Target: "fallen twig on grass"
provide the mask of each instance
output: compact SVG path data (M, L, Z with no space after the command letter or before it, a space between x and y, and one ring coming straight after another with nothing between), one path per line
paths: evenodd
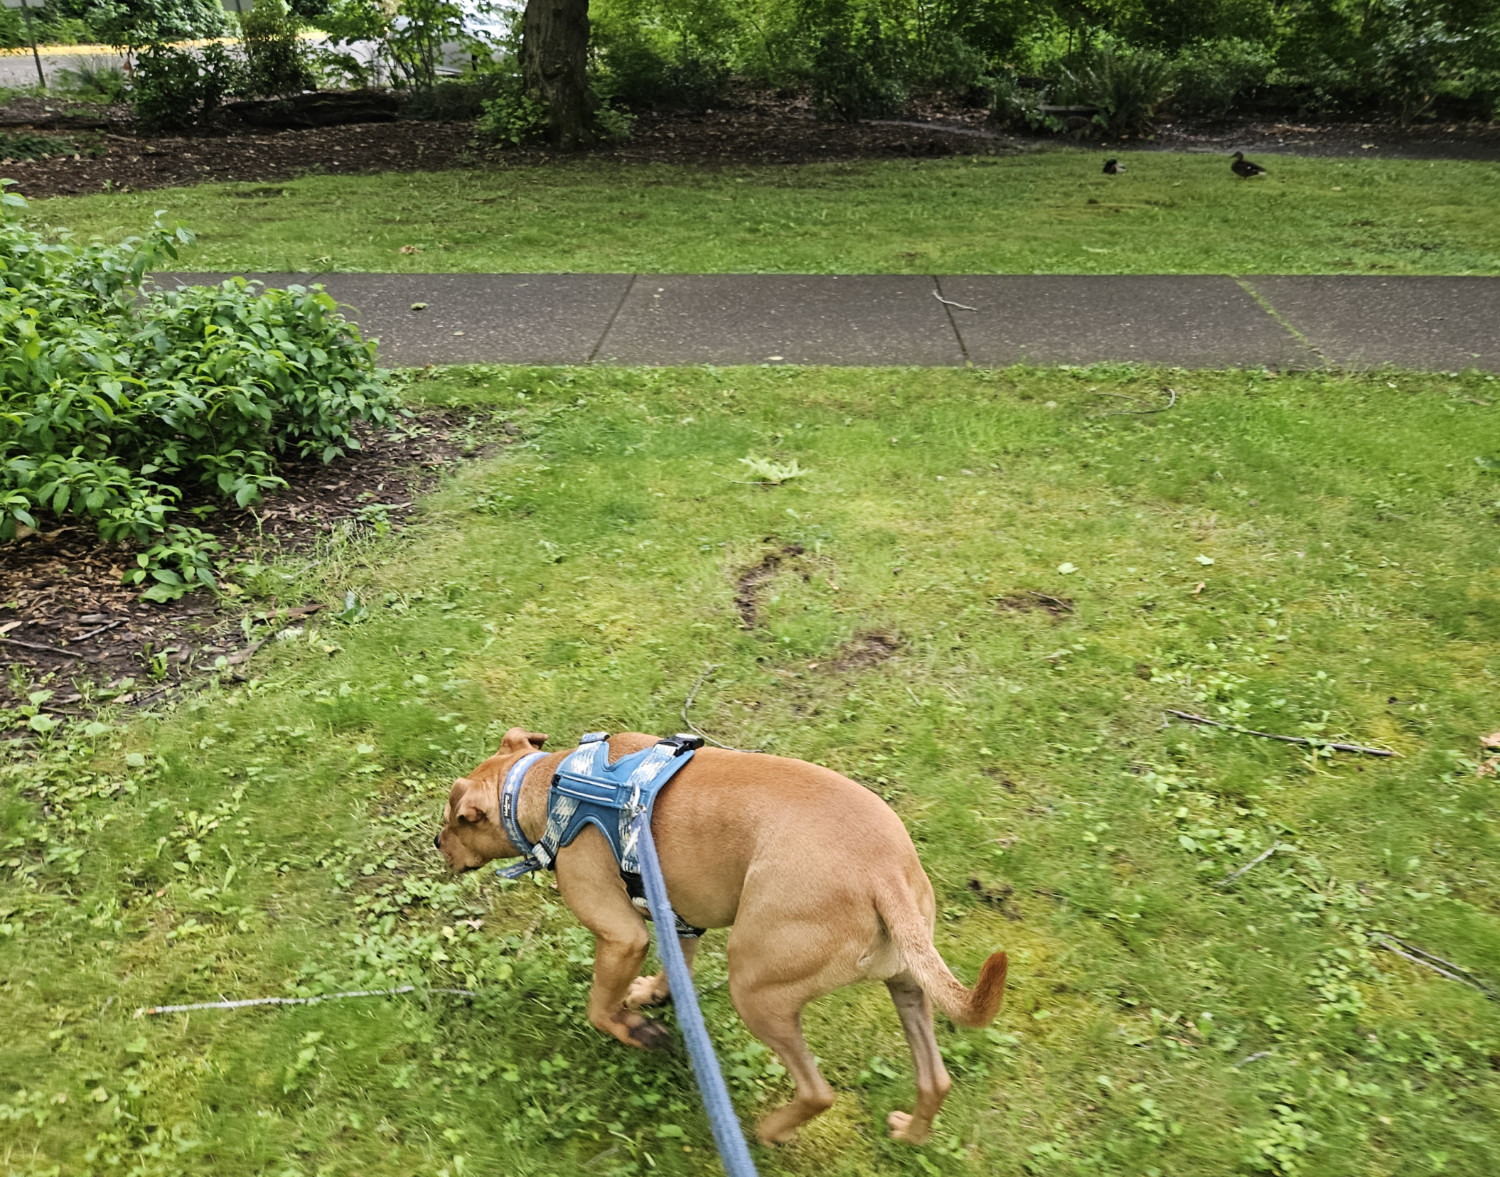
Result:
M49 646L4 636L0 638L0 643L12 645L39 653L52 654L75 659L82 659L84 655L75 651L63 648Z
M1134 410L1119 410L1097 414L1098 416L1121 415L1150 415L1166 411L1174 407L1177 399L1176 390L1169 387L1162 390L1169 396L1168 403L1164 406ZM1150 403L1142 399L1125 394L1109 392L1100 390L1093 390L1096 395L1113 396L1133 401L1144 405Z
M689 711L702 685L714 671L718 669L718 664L708 664L687 695L680 713L684 723L690 731L717 747L727 750L757 752L761 750L735 748L710 736L694 724L690 718Z
M933 291L933 296L943 305L971 312L977 312L978 308L959 303L946 299L938 291Z
M1457 982L1470 986L1492 1000L1500 1000L1500 994L1476 977L1465 967L1432 954L1417 946L1385 932L1371 932L1371 938L1376 946Z
M1396 751L1340 742L1322 740L1314 738L1283 735L1250 729L1179 710L1166 708L1164 713L1191 723L1214 726L1240 734L1245 734L1293 744L1382 757L1395 757L1400 755Z
M368 997L400 995L419 991L416 985L406 985L387 989L348 991L309 997L268 997L147 1007L137 1009L134 1016L137 1017L215 1009L236 1009L260 1006L278 1006L315 1004L327 1001ZM434 988L421 990L426 993L472 997L477 995L473 990L452 988Z
M1257 865L1271 857L1277 850L1283 848L1279 842L1274 842L1271 846L1249 862L1220 881L1216 886L1223 887L1243 875Z

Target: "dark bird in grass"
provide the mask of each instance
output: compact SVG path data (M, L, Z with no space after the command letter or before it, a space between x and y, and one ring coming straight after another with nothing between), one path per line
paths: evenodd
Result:
M1265 168L1253 162L1244 159L1243 153L1236 151L1232 157L1231 168L1234 174L1242 178L1250 178L1268 173Z
M1103 173L1107 175L1115 175L1124 173L1126 169L1114 157L1104 162Z

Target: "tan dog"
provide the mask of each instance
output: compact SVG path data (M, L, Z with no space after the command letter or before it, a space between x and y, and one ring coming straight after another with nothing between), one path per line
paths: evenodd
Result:
M932 1004L963 1026L980 1027L992 1020L1002 1001L1008 958L998 951L985 960L975 991L967 990L951 973L933 945L935 897L906 829L891 809L873 793L829 769L786 758L703 747L666 787L655 802L652 830L671 904L684 921L705 928L732 926L728 944L730 995L749 1031L777 1053L795 1082L795 1097L760 1120L757 1131L764 1143L781 1143L835 1100L800 1031L800 1012L806 1003L856 980L883 980L890 991L914 1057L918 1095L914 1112L890 1112L890 1136L915 1144L925 1140L951 1084L933 1033ZM566 903L597 940L588 1016L595 1027L629 1045L652 1049L667 1040L665 1028L635 1011L668 997L666 976L639 977L648 946L647 926L627 893L609 842L591 825L555 858L556 881ZM512 728L497 753L452 787L436 843L450 868L461 872L523 853L503 833L498 791L516 759L541 747L547 737ZM567 752L558 752L530 766L520 790L518 816L522 832L535 842L544 831L551 779ZM610 762L658 742L653 736L631 733L609 739ZM680 942L691 967L696 939Z

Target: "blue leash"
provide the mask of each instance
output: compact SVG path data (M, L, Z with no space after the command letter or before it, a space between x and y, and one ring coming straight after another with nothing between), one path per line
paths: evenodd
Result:
M668 978L671 995L716 1144L728 1177L756 1177L756 1170L743 1135L705 1025L687 965L675 932L676 917L670 904L646 812L636 822L641 873L649 907L655 924L658 951Z

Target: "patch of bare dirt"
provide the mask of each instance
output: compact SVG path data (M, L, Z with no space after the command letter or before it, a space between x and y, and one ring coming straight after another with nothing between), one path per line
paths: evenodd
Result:
M1010 921L1019 922L1025 918L1013 901L1014 887L1008 884L985 885L977 878L971 878L966 885L968 890L981 902L998 910Z
M878 665L899 654L903 644L893 635L876 631L856 634L827 664L831 669L842 672L862 670Z
M753 565L741 572L736 580L735 606L741 618L741 628L747 630L754 629L758 621L760 593L766 584L774 579L786 561L802 555L804 551L802 545L793 543L768 551Z
M46 709L67 712L96 701L144 702L223 656L234 666L249 656L240 624L246 606L201 589L167 605L144 601L119 579L136 562L133 550L100 542L93 529L72 524L0 544L0 652L10 672L0 686L0 705L17 702L34 690L52 690ZM361 429L362 449L326 465L314 458L286 461L279 471L289 486L252 510L219 509L202 524L217 536L231 555L262 558L270 552L305 550L340 527L399 530L417 496L458 459L478 456L507 433L499 419L444 412L423 413L401 430ZM251 618L289 620L322 609L321 603L289 608L274 601L257 603Z
M1020 612L1043 611L1058 619L1074 613L1075 605L1072 599L1052 596L1031 590L1026 590L1021 592L995 598L995 604L1000 611Z
M1221 153L1227 156L1235 150L1314 157L1343 157L1482 160L1500 160L1500 124L1436 122L1403 126L1387 123L1324 123L1259 118L1209 124L1178 122L1162 124L1150 140L1130 142L1129 149Z

